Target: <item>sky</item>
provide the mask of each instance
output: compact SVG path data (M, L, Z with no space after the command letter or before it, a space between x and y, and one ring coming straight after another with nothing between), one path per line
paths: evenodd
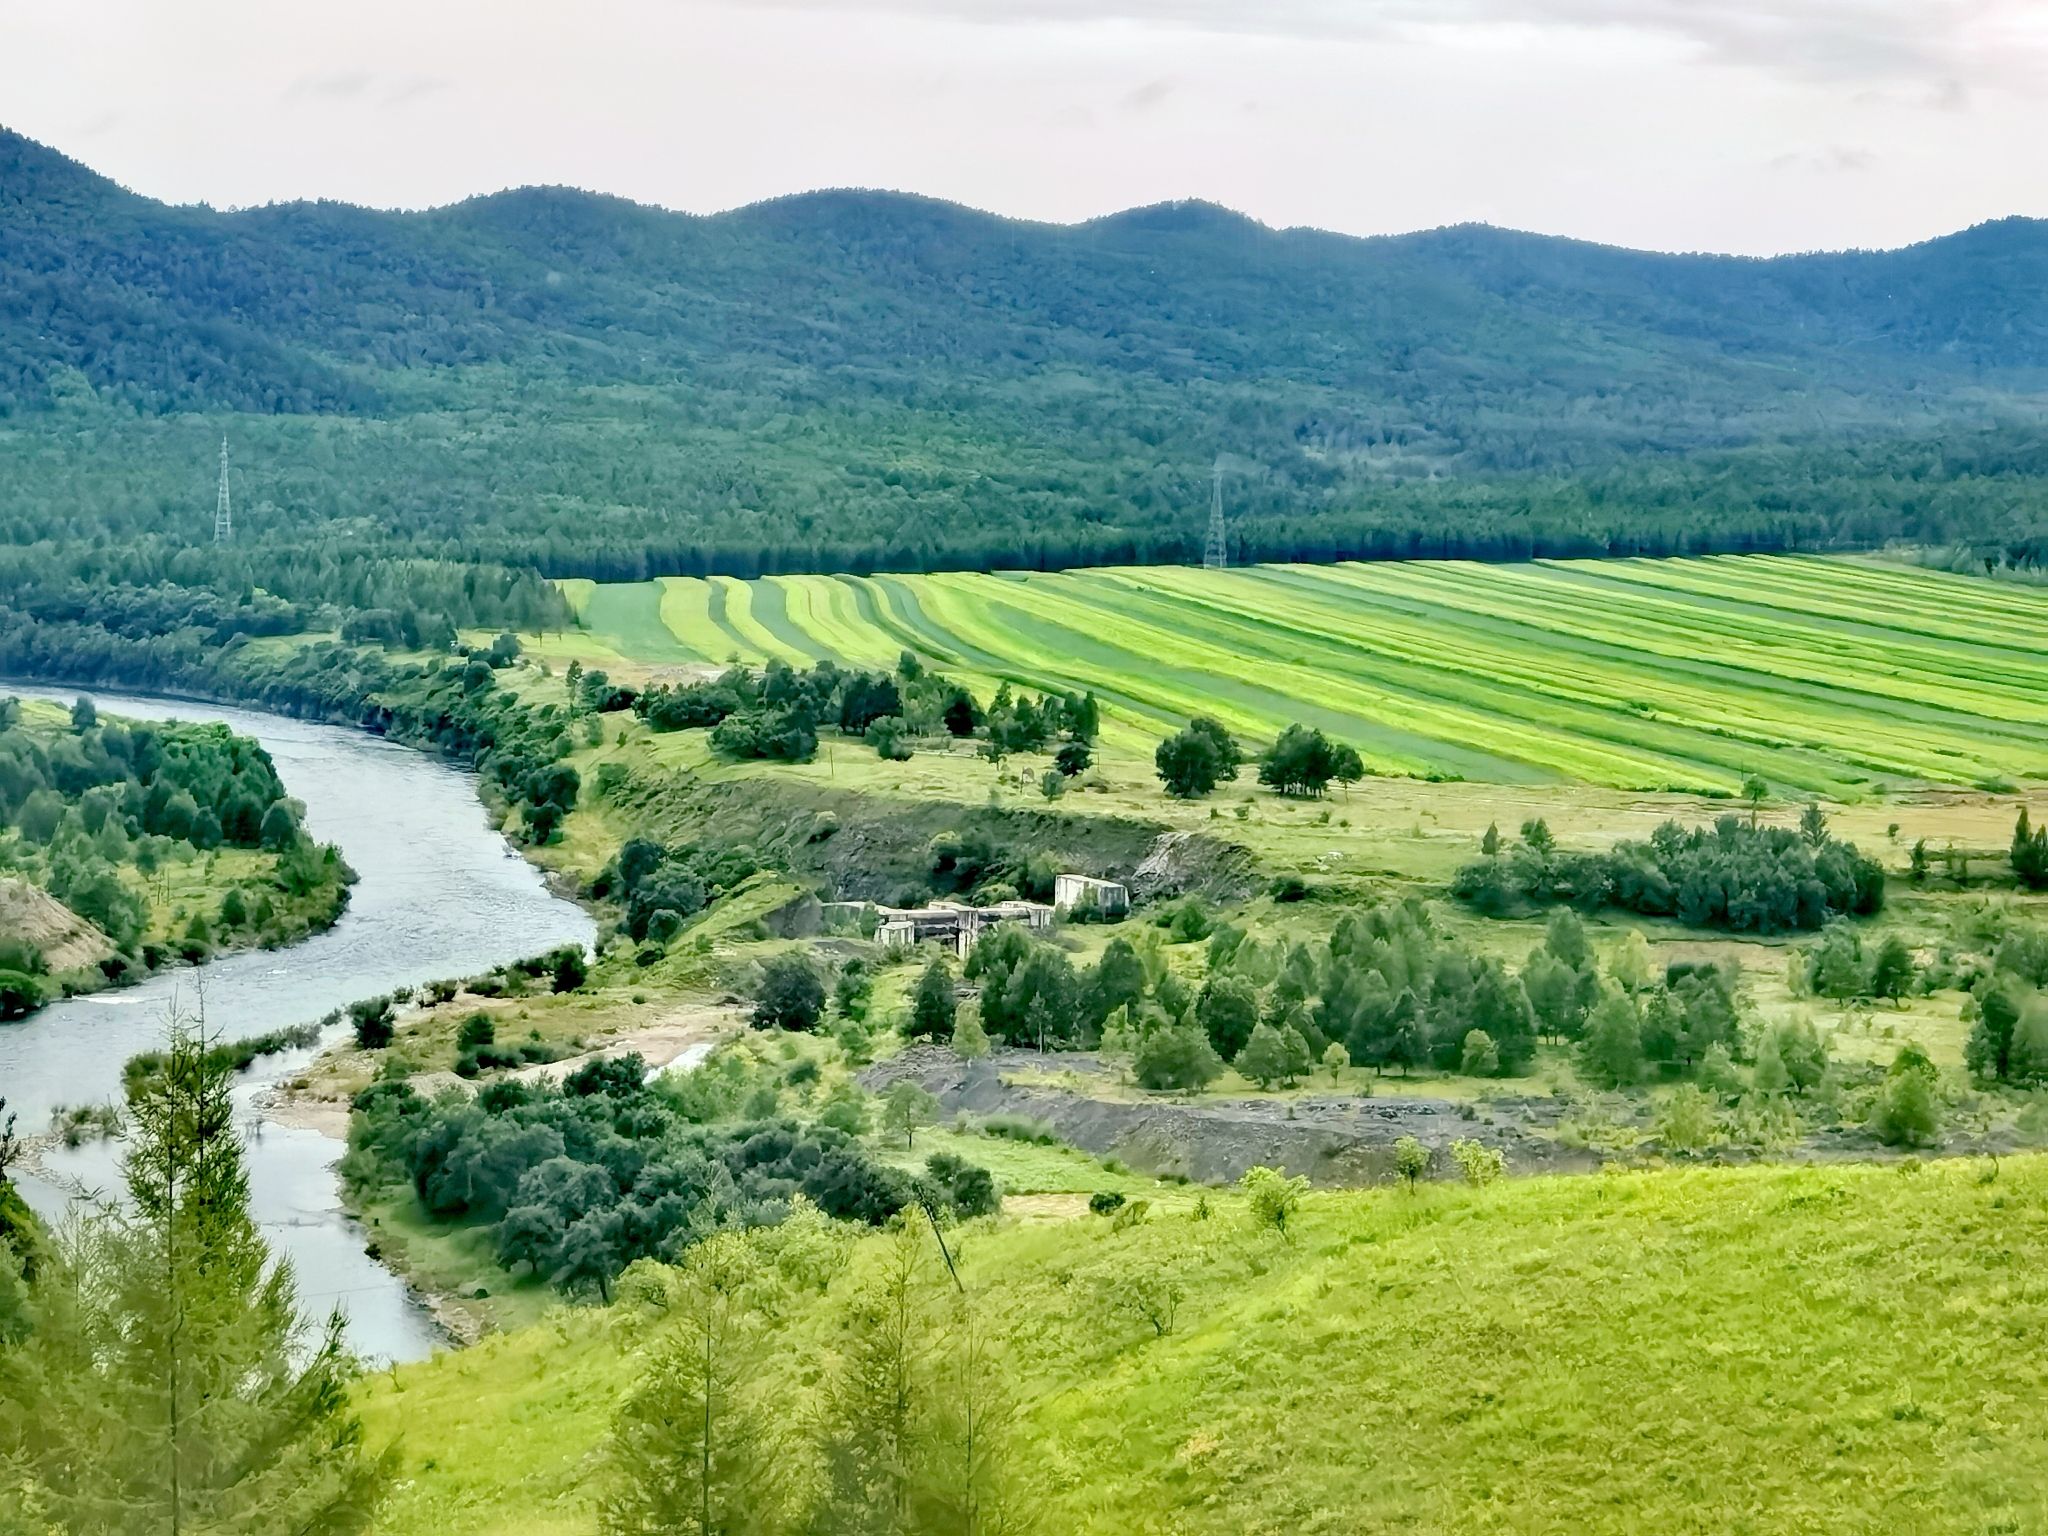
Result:
M153 197L234 207L307 196L415 208L526 183L565 183L699 213L828 185L884 187L933 195L1016 216L1068 222L1172 198L1206 197L1268 222L1374 235L1473 220L1647 248L1757 253L1906 243L2011 213L2048 215L2048 0L474 0L0 0L0 120Z

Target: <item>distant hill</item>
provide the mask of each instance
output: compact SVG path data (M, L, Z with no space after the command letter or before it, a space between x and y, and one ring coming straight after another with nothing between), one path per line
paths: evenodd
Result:
M1245 553L1357 553L1453 527L1502 548L1658 546L1678 516L1733 548L1948 532L1958 510L1928 511L1962 477L2019 478L2003 506L2032 509L2038 418L2048 395L2048 223L2012 218L1902 250L1754 259L1650 254L1471 225L1372 240L1268 227L1207 203L1160 204L1069 227L1015 221L924 198L856 190L806 194L701 218L560 188L524 188L417 214L302 202L227 213L155 203L24 137L0 132L0 473L0 539L188 540L187 508L211 503L212 436L235 439L250 539L370 538L417 553L476 552L565 574L889 564L1037 564L1183 554L1199 537L1208 465L1225 453ZM1927 481L1917 512L1870 485Z

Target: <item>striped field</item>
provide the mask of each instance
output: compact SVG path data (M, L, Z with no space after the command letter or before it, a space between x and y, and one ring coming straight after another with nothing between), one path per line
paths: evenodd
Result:
M836 660L847 665L888 665L906 648L977 685L1094 690L1104 704L1110 744L1139 749L1196 713L1212 714L1255 741L1301 719L1355 744L1375 771L1513 783L1579 781L1621 788L1730 792L1753 770L1781 788L1855 799L1887 784L2005 785L2048 778L2048 592L1881 562L1810 557L1720 557L1671 561L1568 561L1509 566L1446 562L1257 567L1223 572L1157 567L1023 574L666 579L640 584L563 584L587 631L645 664Z

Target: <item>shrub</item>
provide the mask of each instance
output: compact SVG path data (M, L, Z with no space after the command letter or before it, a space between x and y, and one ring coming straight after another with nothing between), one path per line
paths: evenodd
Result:
M1088 1208L1093 1215L1111 1215L1126 1203L1126 1196L1121 1192L1109 1190L1098 1190L1089 1195Z
M395 1033L392 1003L390 997L378 997L358 1001L349 1005L348 1012L357 1046L363 1049L382 1049L389 1046Z
M1432 1155L1412 1136L1403 1136L1396 1142L1394 1150L1394 1172L1411 1189L1428 1173Z
M825 999L823 984L813 966L799 953L785 953L771 958L764 967L751 1020L756 1028L809 1031L815 1028L823 1014Z
M1156 1090L1173 1089L1195 1091L1214 1081L1225 1068L1205 1035L1192 1025L1181 1024L1155 1029L1138 1045L1133 1058L1133 1071L1141 1086Z
M1505 1155L1500 1149L1488 1147L1472 1139L1459 1139L1451 1143L1450 1152L1467 1183L1476 1187L1487 1185L1503 1175L1506 1164Z
M459 1048L465 1049L494 1043L496 1036L494 1023L487 1013L479 1011L471 1014L463 1020L458 1030L457 1043Z
M938 1204L948 1207L962 1220L994 1214L1000 1207L1000 1196L992 1176L988 1170L949 1153L937 1152L927 1159L926 1170L931 1192Z
M1240 1186L1247 1198L1249 1212L1255 1225L1273 1227L1285 1236L1288 1222L1296 1211L1309 1186L1306 1176L1288 1178L1282 1171L1264 1166L1253 1166L1241 1177Z

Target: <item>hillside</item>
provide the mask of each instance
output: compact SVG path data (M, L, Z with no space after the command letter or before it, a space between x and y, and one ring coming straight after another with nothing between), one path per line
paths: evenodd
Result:
M2048 1260L2048 1163L2032 1156L2003 1163L1659 1172L1310 1196L1288 1238L1253 1226L1236 1196L1212 1196L1206 1221L1188 1194L1162 1201L1135 1227L1089 1217L974 1225L953 1236L976 1311L1007 1343L1002 1358L1024 1404L1007 1453L1036 1497L1043 1530L1122 1533L1980 1531L2038 1529L2045 1445L2036 1369L2020 1341L2043 1324L2041 1287L2022 1278ZM605 1313L576 1313L367 1381L360 1390L373 1445L396 1439L403 1459L398 1490L377 1528L391 1536L579 1532L591 1528L593 1455L659 1324L625 1300ZM851 1300L887 1239L873 1238L824 1296L800 1293L778 1302L776 1345L756 1386L793 1433L846 1335ZM1157 1336L1130 1303L1169 1284L1184 1291L1168 1332ZM941 1306L943 1271L928 1257L926 1305Z
M2048 382L2048 225L2015 218L1903 250L1754 259L1649 254L1475 226L1372 239L1269 228L1205 203L1160 205L1069 227L1026 223L897 193L819 192L698 218L560 188L526 188L414 214L304 202L225 213L156 203L20 136L0 134L0 465L9 479L0 542L111 543L90 564L132 580L195 579L196 562L171 558L208 532L216 438L233 438L241 539L295 550L376 548L618 580L653 574L1065 564L1182 558L1199 546L1209 465L1223 453L1241 553L1316 559L1336 554L1669 552L2013 533L2036 519L2043 451L2023 430Z

